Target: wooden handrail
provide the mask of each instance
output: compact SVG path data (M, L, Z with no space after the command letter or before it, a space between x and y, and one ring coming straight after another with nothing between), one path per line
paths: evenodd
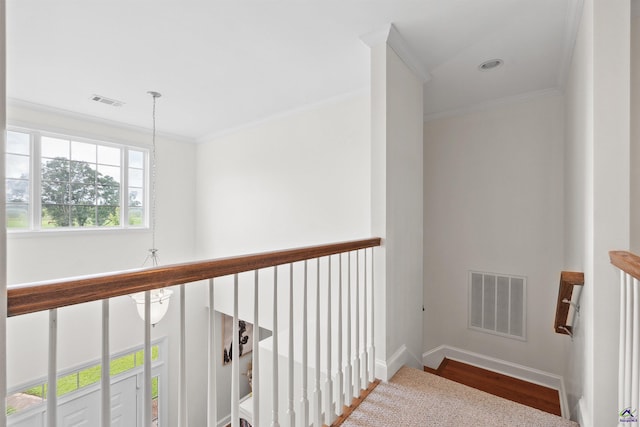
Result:
M640 256L639 256L627 251L611 251L609 252L611 264L617 267L621 270L629 274L640 281Z
M263 253L179 264L72 278L43 282L8 286L8 317L15 316L110 298L165 287L182 284L285 264L337 254L381 245L381 238L368 239Z
M575 286L584 286L584 274L581 272L576 272L562 271L561 273L554 326L554 329L556 333L571 335L573 330L573 325L567 325L570 304L563 301L572 301L573 292Z

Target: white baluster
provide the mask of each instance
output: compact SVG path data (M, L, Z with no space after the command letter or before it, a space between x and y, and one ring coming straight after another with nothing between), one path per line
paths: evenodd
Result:
M346 254L348 258L347 293L347 326L346 330L347 334L346 341L346 362L347 364L345 368L345 405L351 406L353 402L353 392L352 361L351 352L352 348L351 329L352 331L353 322L351 308L351 254L350 252Z
M302 378L302 393L300 405L300 417L303 427L309 427L309 412L308 389L308 309L307 295L308 283L308 263L305 259L304 264L303 300L302 315L302 370L301 374Z
M620 273L620 305L619 350L619 363L618 400L618 407L621 410L626 409L624 396L625 392L625 380L626 376L625 369L625 354L627 350L626 345L626 316L628 315L626 311L626 276L625 272L621 270Z
M111 427L111 413L110 378L110 367L109 330L109 321L110 315L109 308L109 299L104 299L102 302L102 342L101 365L101 421L103 427Z
M288 360L288 410L287 414L289 422L289 426L294 427L295 425L295 414L293 406L294 404L294 351L293 347L294 343L293 338L294 334L293 327L294 323L293 314L294 299L293 298L293 264L289 264L289 313Z
M633 344L632 357L631 376L632 380L631 397L632 406L637 407L640 396L639 397L640 363L640 294L639 281L633 277L633 326L632 324L633 334L632 340Z
M215 334L216 328L214 298L214 280L212 277L209 281L209 300L208 345L208 385L207 408L207 427L217 427L217 395L216 386L217 382L216 375L216 332Z
M336 386L337 390L336 395L336 408L338 413L342 414L344 407L344 380L343 376L342 355L343 350L342 341L343 337L342 306L343 291L342 284L342 277L343 273L342 266L342 253L338 255L339 259L338 289L338 326L337 349L337 361Z
M322 427L321 402L321 392L320 373L321 369L320 362L320 261L318 257L317 262L316 298L316 308L315 312L316 316L315 329L315 385L313 402L314 404L314 427Z
M150 426L152 421L152 394L151 361L151 291L145 291L145 323L144 356L143 372L144 382L144 411L144 426Z
M371 335L369 351L369 355L370 361L369 365L370 369L370 374L369 381L372 382L376 379L375 372L375 346L374 323L375 318L374 303L374 297L375 293L374 284L374 273L375 275L374 266L374 261L375 257L374 248L371 248L371 296L370 313Z
M186 303L185 286L183 283L180 287L180 338L179 361L179 398L178 407L179 427L188 427L187 388L186 365Z
M273 349L272 370L273 374L272 391L272 397L273 401L272 410L272 418L271 427L279 427L279 423L278 406L279 402L278 395L279 391L278 365L279 354L278 349L278 331L277 308L277 296L278 276L277 272L278 270L277 265L274 269L273 300Z
M258 289L259 279L259 275L258 270L255 270L254 275L254 322L252 368L252 388L253 416L252 427L259 427L260 410L259 405L259 377L260 373L259 368L259 343L260 339L259 334L259 293Z
M231 380L231 423L232 427L239 427L239 343L239 331L238 324L239 320L238 311L238 274L234 274L234 286L233 309L232 339L231 348L232 379Z
M360 337L359 333L360 327L360 315L359 308L360 304L359 287L360 280L359 257L359 249L356 253L356 275L355 298L354 304L355 308L355 337L354 372L354 391L355 397L359 397L361 392L361 382L360 359Z
M332 359L332 327L331 323L332 297L331 293L332 281L331 256L328 256L328 263L327 298L327 347L326 351L327 363L327 376L325 384L325 425L331 425L335 418L335 408L333 400L333 391L332 368L331 357Z
M51 309L49 312L49 334L48 357L48 385L46 398L47 406L47 426L57 426L57 309Z
M362 388L367 390L368 386L368 380L369 376L368 371L368 364L367 341L368 337L367 332L368 315L367 298L367 251L368 250L364 249L364 258L363 303L363 347L361 356L362 364L363 364L362 373L363 383Z
M633 317L632 306L633 301L631 276L626 275L625 287L626 289L626 295L625 300L626 304L625 333L626 331L625 340L625 386L624 395L625 407L632 406L631 397L632 380L630 376L631 372L632 342L632 321Z

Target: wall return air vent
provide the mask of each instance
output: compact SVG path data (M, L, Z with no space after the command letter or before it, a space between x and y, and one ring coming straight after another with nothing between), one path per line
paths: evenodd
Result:
M526 341L526 277L483 272L469 271L469 314L468 325L471 329Z

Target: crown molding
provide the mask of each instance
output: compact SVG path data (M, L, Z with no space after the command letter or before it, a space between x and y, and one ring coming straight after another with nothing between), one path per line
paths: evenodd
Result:
M262 125L271 121L282 119L319 108L332 105L362 97L369 96L369 89L362 89L355 91L328 98L320 101L302 105L291 109L267 116L254 121L249 122L230 128L210 133L196 139L196 144L207 143L219 138Z
M424 122L428 122L439 119L454 117L476 112L493 109L502 106L520 103L534 99L549 96L559 96L563 93L557 88L549 88L541 90L529 92L513 96L505 97L477 104L466 106L459 108L443 111L433 113L424 115Z
M423 84L427 82L431 79L431 75L411 49L392 22L380 30L366 34L360 37L361 41L371 48L379 45L385 43L394 50L394 51L411 70L414 74L420 78Z
M56 115L71 119L93 124L107 126L117 129L144 134L148 134L153 130L140 126L138 126L101 118L94 116L53 107L13 98L7 98L7 107L22 108L40 113ZM180 135L162 132L156 132L159 138L185 143L195 143L194 139Z

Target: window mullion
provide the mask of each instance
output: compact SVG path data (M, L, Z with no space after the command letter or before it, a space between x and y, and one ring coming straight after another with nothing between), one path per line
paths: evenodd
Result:
M32 145L31 168L31 191L30 195L31 199L30 207L31 215L31 229L36 230L40 230L41 228L42 209L41 186L41 142L42 140L40 132L31 132Z
M121 150L121 177L120 206L121 206L120 213L120 223L123 228L129 228L128 216L129 206L129 148L126 147Z

